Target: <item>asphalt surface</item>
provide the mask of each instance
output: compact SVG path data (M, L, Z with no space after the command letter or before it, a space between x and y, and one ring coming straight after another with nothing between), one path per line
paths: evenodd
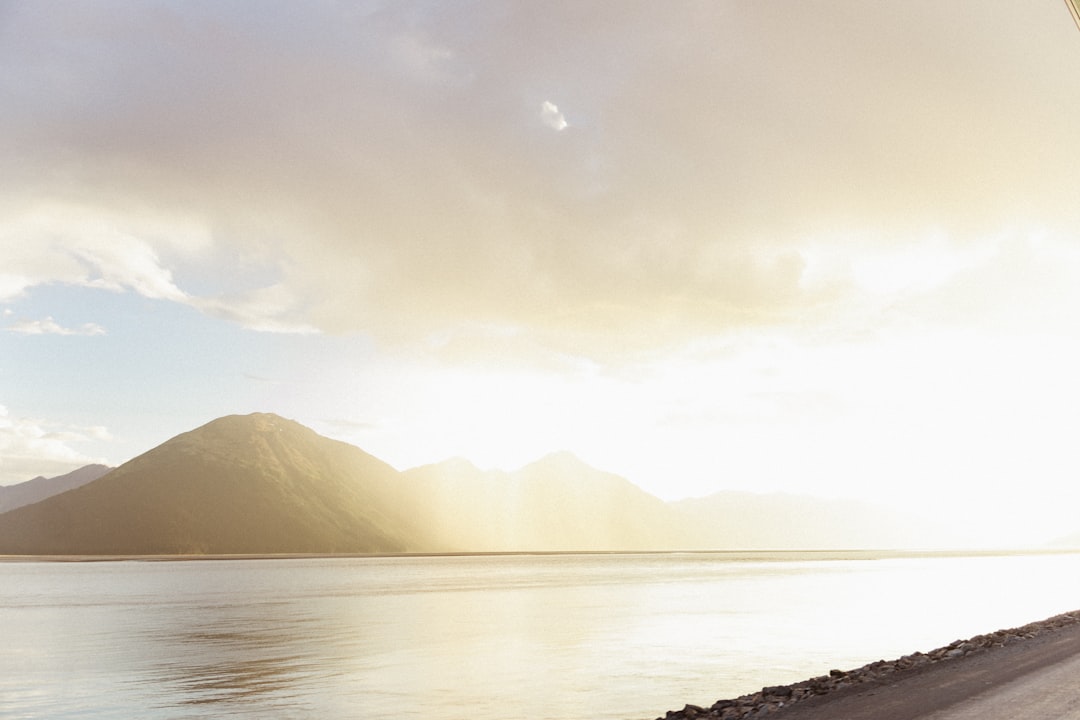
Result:
M819 698L812 698L783 709L768 717L780 720L1009 720L1032 718L1060 720L1080 720L1080 624L1056 630L1045 635L967 656L894 674L885 681L847 688Z
M926 720L985 720L989 718L1036 718L1062 720L1080 720L1080 654L1070 659L1026 675L988 690L963 702L926 716Z

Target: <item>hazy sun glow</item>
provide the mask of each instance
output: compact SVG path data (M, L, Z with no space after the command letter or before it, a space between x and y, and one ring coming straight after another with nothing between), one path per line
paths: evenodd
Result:
M263 410L290 417L404 468L462 455L482 467L514 468L564 449L667 500L732 489L866 499L946 521L990 543L1045 540L1080 530L1075 518L1080 349L1080 205L1074 200L1080 181L1080 40L1060 2L974 2L773 6L727 2L589 3L539 9L527 2L447 8L409 2L265 10L246 5L8 3L0 18L0 483L9 484L94 461L119 463L216 416Z

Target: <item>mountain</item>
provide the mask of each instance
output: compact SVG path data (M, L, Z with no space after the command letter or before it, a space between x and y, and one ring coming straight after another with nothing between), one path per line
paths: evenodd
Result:
M704 497L678 501L671 504L703 533L705 545L712 548L741 549L877 549L954 547L960 540L945 529L889 509L854 500L836 500L789 494L761 494L732 491L724 491Z
M270 414L223 417L172 439L94 480L0 514L0 554L120 555L191 554L353 553L709 549L813 549L939 547L951 544L943 533L887 510L858 503L793 496L727 492L667 504L619 476L592 468L569 453L556 453L512 472L481 470L461 459L400 472L356 447L323 437L295 422ZM39 477L24 486L54 489L60 485Z
M0 515L0 553L19 554L335 553L390 552L439 549L439 543L411 518L412 498L403 492L397 470L353 446L325 438L296 423L270 414L224 417L172 439L84 486Z
M0 486L0 513L38 502L47 498L75 488L95 480L111 470L107 465L92 464L80 468L66 474L49 478L39 476L31 480L9 486Z
M690 543L678 513L659 499L641 490L624 478L592 468L569 453L556 453L511 473L498 471L483 472L465 460L454 460L405 471L404 476L417 487L419 496L426 498L425 523L461 550L487 551L568 550L633 550L686 548Z
M0 554L96 554L361 553L470 551L636 550L684 547L679 513L623 478L594 469L567 453L552 455L512 473L482 471L461 460L400 472L356 447L323 437L299 424L270 414L224 417L172 439L95 480L70 491L0 515Z

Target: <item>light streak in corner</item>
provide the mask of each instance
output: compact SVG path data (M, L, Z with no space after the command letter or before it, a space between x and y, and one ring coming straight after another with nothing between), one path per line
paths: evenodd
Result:
M1065 0L1066 4L1070 11L1074 20L1077 25L1078 29L1080 29L1080 0Z

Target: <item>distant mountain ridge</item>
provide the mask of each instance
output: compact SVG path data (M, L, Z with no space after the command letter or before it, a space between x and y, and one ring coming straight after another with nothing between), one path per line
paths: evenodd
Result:
M426 522L458 549L479 551L578 550L641 550L687 548L688 536L681 530L678 515L668 505L621 477L592 468L568 452L550 455L513 472L480 470L468 462L457 459L404 471L402 479L416 485L420 495L428 499Z
M891 549L895 548L926 549L962 544L962 539L928 522L915 519L889 509L854 500L833 500L801 495L778 493L764 494L734 491L722 491L704 497L676 501L671 505L703 531L705 544L710 547L768 549Z
M24 482L8 486L0 486L0 513L38 502L52 496L81 486L98 479L113 468L99 464L91 464L62 475L48 478L40 476Z
M174 438L83 485L0 514L0 554L101 555L331 553L405 553L495 551L585 551L784 548L801 549L888 548L906 520L892 514L867 514L866 508L819 501L725 494L667 504L621 477L592 468L569 453L556 453L513 472L482 471L466 461L454 460L401 472L354 446L321 436L300 424L268 413L223 417ZM866 515L864 522L844 515Z

